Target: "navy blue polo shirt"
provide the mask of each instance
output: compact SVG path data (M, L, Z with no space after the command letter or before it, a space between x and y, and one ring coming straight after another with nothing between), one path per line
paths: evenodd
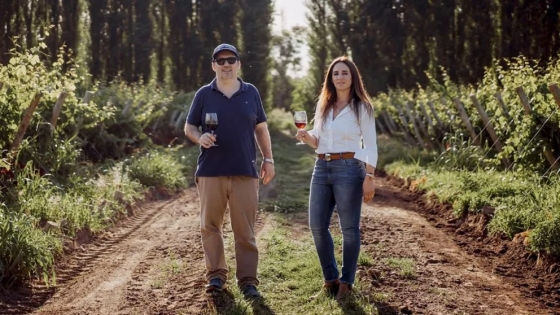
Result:
M208 132L205 122L206 113L217 113L218 127L214 132L217 146L206 149L201 146L195 176L209 177L216 176L249 176L258 178L258 174L256 162L257 146L254 132L257 124L267 121L267 119L260 96L256 87L239 79L240 83L240 89L230 99L218 90L215 78L211 83L199 89L195 95L187 117L187 123L196 126L202 126L202 133Z

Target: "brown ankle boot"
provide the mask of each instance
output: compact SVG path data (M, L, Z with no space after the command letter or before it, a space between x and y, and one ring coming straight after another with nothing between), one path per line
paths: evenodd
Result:
M337 278L337 280L326 282L328 281L325 281L321 290L321 291L314 295L310 297L310 300L313 300L317 298L322 294L326 294L327 296L332 298L336 296L338 292L340 284L339 280Z
M329 297L333 297L336 296L339 290L340 284L339 280L338 279L330 282L325 282L323 286L324 290L326 290Z
M338 291L336 296L336 300L339 302L343 302L348 296L350 296L352 289L352 285L345 283L340 283Z

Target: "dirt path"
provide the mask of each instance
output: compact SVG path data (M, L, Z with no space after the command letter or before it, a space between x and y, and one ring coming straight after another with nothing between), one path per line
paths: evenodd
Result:
M502 280L499 276L484 268L484 262L480 262L478 258L468 254L453 241L445 232L431 224L420 214L412 210L415 205L402 199L402 191L389 184L386 180L381 180L377 188L375 201L364 209L362 242L364 248L374 259L374 266L362 268L361 279L365 283L366 291L387 293L388 304L406 314L548 314L538 303L523 296L516 288Z
M16 292L5 293L0 302L0 314L108 314L204 314L213 306L204 293L204 266L199 234L198 201L195 189L191 188L175 199L147 204L144 209L114 229L68 257L59 270L59 286L56 290L34 285ZM402 197L403 191L391 185L387 179L378 180L377 194L374 204L364 206L363 233L363 249L373 258L371 266L361 267L360 276L363 294L376 296L380 314L554 314L554 308L544 309L534 300L487 268L488 264L461 248L445 230L437 228L422 215L412 210L414 205ZM258 226L263 234L267 231L264 218L260 216ZM308 234L304 224L299 229Z
M202 251L197 236L198 227L197 214L198 204L195 191L191 189L177 199L151 204L142 215L133 219L127 224L91 245L81 254L76 255L68 263L67 270L86 271L72 276L72 280L62 286L35 314L141 314L162 309L170 310L179 306L188 307L189 303L204 302L199 290L193 289L203 283L200 277ZM182 283L179 294L172 296L158 296L174 272L188 262L192 278ZM87 266L87 271L80 267L82 264Z

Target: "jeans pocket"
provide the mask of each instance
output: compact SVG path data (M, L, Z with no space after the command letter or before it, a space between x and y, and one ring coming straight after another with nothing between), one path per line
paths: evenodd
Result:
M357 159L353 158L349 159L345 159L344 162L346 165L350 165L357 166L363 165L363 162Z

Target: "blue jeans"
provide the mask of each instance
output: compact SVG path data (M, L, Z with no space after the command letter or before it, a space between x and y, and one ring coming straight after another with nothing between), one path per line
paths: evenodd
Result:
M342 274L340 281L349 284L354 284L360 248L360 219L363 193L362 186L365 175L365 166L361 161L352 158L328 161L318 159L315 164L311 182L309 202L309 224L323 272L324 280L330 282L338 279L339 273L335 257L334 244L329 228L335 205L337 206L337 211L343 238L342 257Z

